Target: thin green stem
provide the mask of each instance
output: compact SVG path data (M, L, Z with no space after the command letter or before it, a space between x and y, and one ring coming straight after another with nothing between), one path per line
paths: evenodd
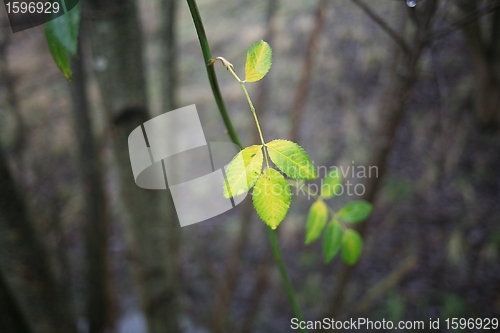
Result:
M268 226L267 227L268 234L274 257L278 265L279 270L282 277L285 289L294 314L299 321L304 321L300 308L296 299L295 293L284 262L279 245L277 236L275 231ZM306 332L306 329L300 329L301 332Z
M261 141L263 146L267 146L266 145L260 126L260 124L257 117L256 112L250 97L244 83L246 81L242 81L234 71L231 64L227 63L227 68L239 82L245 94L253 115L255 120L256 125L258 130ZM266 149L264 147L264 152L266 160L266 164L268 168L269 167L268 154ZM224 63L223 59L218 58L220 60Z
M255 121L260 137L263 147L264 145L264 150L266 161L267 167L269 168L268 154L266 148L265 149L266 144L264 140L263 136L258 119L256 113L255 109L253 105L249 95L243 82L241 80L240 83L244 91L254 117Z
M228 68L229 70L238 81L241 84L245 83L243 82L245 81L242 81L234 71L232 67L230 65Z
M344 221L338 219L332 218L332 221L336 221L338 222L340 226L344 233L347 229L348 229L344 222Z
M210 60L207 64L209 66L213 66L216 61L218 60L222 62L224 66L228 69L240 84L245 94L253 115L255 120L256 125L259 133L262 144L265 148L266 144L263 137L259 122L257 117L256 112L250 97L246 88L244 84L246 81L242 81L234 71L233 66L228 60L222 57L217 57ZM268 154L266 149L264 149L264 153L266 158L266 164L269 168Z
M265 141L264 141L262 133L258 119L256 114L255 109L253 105L249 95L243 82L240 82L241 85L244 91L246 96L252 112L254 116L255 121L257 126L260 137L263 145L265 145Z
M198 8L195 0L187 0L188 5L190 10L197 33L202 51L211 88L219 110L231 140L243 150L243 146L234 128L229 116L223 99L219 87L214 67L207 65L212 57L208 41Z
M232 141L242 149L243 147L229 117L222 98L213 66L209 65L211 58L211 53L199 11L195 0L187 0L188 5L194 22L204 57L205 63L207 68L207 72L214 96L216 100L219 110ZM279 248L278 241L275 231L268 227L267 227L272 250L280 272L283 282L285 291L291 304L294 315L300 320L304 320L297 302L294 291ZM255 114L255 110L251 104L251 107L258 125L257 118ZM260 126L258 126L262 142L263 140L262 134L260 131ZM248 93L244 90L248 98ZM304 329L302 332L306 332Z

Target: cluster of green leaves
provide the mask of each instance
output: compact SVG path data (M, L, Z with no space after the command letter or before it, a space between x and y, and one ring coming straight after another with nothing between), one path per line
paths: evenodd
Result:
M80 11L80 5L78 4L65 14L49 21L45 25L45 33L50 51L57 65L68 80L72 81L72 73L68 53L76 57L77 52L79 28L81 12Z
M305 245L317 240L323 233L323 252L326 263L330 262L338 253L341 249L341 257L347 264L352 265L356 263L362 251L363 243L361 236L357 231L347 228L345 223L352 224L361 222L369 216L372 210L372 204L362 200L349 202L336 213L324 203L324 199L332 199L336 194L336 188L342 185L342 179L337 167L329 171L323 182L320 195L310 208L307 220ZM327 226L327 221L331 215L330 221Z
M289 209L291 200L291 192L287 181L279 171L269 167L268 156L276 167L289 177L297 180L313 179L317 177L314 167L305 151L298 144L285 140L274 140L265 144L261 132L262 145L255 145L245 148L236 155L227 167L226 172L224 191L224 196L228 198L246 193L253 187L253 204L260 218L273 229L279 225L286 215ZM247 59L245 67L245 80L242 81L234 74L242 85L246 82L256 82L263 78L268 72L272 64L272 51L269 45L261 40L250 47L247 53ZM224 59L219 59L232 71L232 65ZM262 172L265 155L267 168ZM253 107L247 94L253 112Z
M283 174L293 179L300 180L311 180L317 178L316 171L307 154L300 146L293 142L280 139L265 143L255 111L246 89L243 83L258 81L264 77L270 69L272 64L272 51L270 46L265 42L261 40L251 46L248 51L245 69L245 80L241 81L233 70L233 65L223 57L213 58L207 65L213 65L216 60L220 60L242 85L255 118L256 124L263 144L248 147L239 152L232 160L226 169L224 189L224 197L229 198L243 194L253 188L252 196L254 206L260 218L274 230L285 217L289 209L291 200L291 193L289 185ZM317 199L310 209L306 226L306 244L313 242L323 234L323 250L326 262L330 262L341 249L343 261L351 265L356 263L361 253L363 244L361 236L355 230L347 228L346 224L358 223L366 219L372 211L372 205L365 201L352 201L335 213L323 200L334 198L337 186L341 186L342 180L338 169L331 169L323 181L320 195L314 195ZM269 158L282 173L269 166ZM265 158L267 167L262 171ZM330 216L331 220L327 223Z
M263 149L265 149L271 160L284 174L293 179L316 179L316 172L307 154L299 145L287 140L274 140L263 145L256 145L245 148L235 156L226 169L226 182L224 188L224 196L228 198L242 194L254 187L252 195L254 206L260 218L274 230L284 218L289 210L291 199L291 192L287 181L279 171L268 167L262 172L264 158Z

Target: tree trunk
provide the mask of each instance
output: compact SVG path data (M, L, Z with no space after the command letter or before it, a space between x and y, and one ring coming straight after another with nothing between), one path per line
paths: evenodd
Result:
M161 54L161 60L162 68L161 72L162 76L162 112L167 112L173 110L177 107L177 103L176 99L177 95L177 45L175 33L175 21L177 6L177 0L161 0L160 32L162 49Z
M7 310L17 317L9 318L13 321L24 319L27 323L15 323L21 331L29 328L29 332L44 333L76 333L73 316L69 302L65 297L66 293L57 284L49 263L46 252L37 236L36 231L30 219L23 199L16 187L7 164L7 160L2 147L0 149L0 279L2 298L7 298L12 306L2 303L2 317Z
M7 29L3 29L0 33L0 76L1 80L0 84L5 91L5 101L7 105L6 109L12 114L16 122L16 131L11 140L9 137L9 145L6 149L7 152L19 153L24 148L26 141L24 127L24 122L20 112L19 100L16 92L14 88L15 84L12 75L9 70L9 65L7 57L7 49L10 43L11 31ZM0 25L3 27L8 25L8 18L1 13L0 16Z
M71 59L73 75L74 80L71 86L71 91L73 106L73 113L79 156L79 163L85 207L86 266L88 291L87 308L87 313L89 325L89 333L100 333L113 326L111 315L112 309L110 295L110 284L108 271L107 244L109 216L98 155L96 151L86 90L86 79L83 67L83 53L79 51L79 57Z
M177 47L175 20L177 12L177 0L162 0L161 4L160 21L161 19L160 31L162 50L161 70L162 76L162 108L161 113L168 112L178 108L177 97L178 94ZM160 208L160 214L165 217L165 224L168 231L166 240L167 252L166 262L169 274L168 279L170 298L170 309L169 315L174 321L179 315L179 303L178 303L181 286L181 265L179 252L181 240L181 232L174 207L172 198L168 189L164 192L165 198ZM168 331L175 333L177 329L177 324Z
M1 270L0 273L0 327L2 327L2 331L12 333L28 333L32 332L29 330L27 321L18 305L16 300L14 296L11 292L4 279Z
M496 127L500 127L500 19L500 7L493 12L489 30L483 30L481 26L481 22L480 18L476 17L466 24L461 27L467 49L470 57L475 81L474 104L475 113L478 119L483 126ZM477 10L477 0L467 0L459 3L459 6L464 15L469 15Z
M132 253L132 266L135 280L138 286L142 307L146 316L150 333L165 332L178 332L175 274L171 271L177 264L170 251L172 246L169 242L174 211L173 204L168 191L158 191L142 189L136 186L132 172L128 150L128 136L132 130L150 118L147 105L142 53L142 39L138 16L138 9L134 0L114 0L100 1L95 0L86 2L87 6L84 12L87 24L85 30L90 41L96 70L95 72L106 113L113 131L113 141L123 201L128 213L126 228L127 239ZM160 205L164 206L169 216L160 217Z

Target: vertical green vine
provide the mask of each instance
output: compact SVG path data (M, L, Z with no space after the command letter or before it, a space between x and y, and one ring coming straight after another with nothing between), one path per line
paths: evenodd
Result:
M216 74L213 66L206 66L207 73L212 90L215 99L220 113L223 119L225 126L232 141L241 148L244 148L239 138L230 119L223 99L220 90ZM188 5L190 10L197 33L205 62L206 65L212 58L210 48L200 14L195 0L187 0Z
M258 81L265 77L272 65L272 49L266 42L261 40L255 43L248 49L245 70L245 80L241 80L234 70L234 66L226 59L222 57L211 58L209 46L198 9L194 0L187 0L198 35L213 93L231 139L242 149L232 160L227 167L223 189L225 198L231 198L246 193L253 188L252 195L253 203L259 217L267 224L270 244L282 278L284 287L295 316L299 321L304 321L285 265L274 229L283 221L289 210L291 201L290 185L296 186L304 180L317 179L316 171L305 150L294 142L278 139L268 142L264 140L262 130L245 83ZM313 242L323 234L323 250L326 262L330 262L341 249L342 259L351 266L358 261L362 248L362 237L354 230L347 227L345 223L356 223L368 218L373 206L365 201L352 201L336 212L323 201L336 196L335 187L341 184L342 180L337 169L335 173L330 171L323 181L320 194L310 193L316 200L310 209L306 226L306 244ZM230 120L221 95L213 66L217 60L221 61L241 85L251 110L260 136L261 144L243 148ZM264 156L266 161L266 167L263 171ZM284 174L295 181L285 179ZM278 170L272 167L270 160ZM332 221L327 223L329 215Z
M199 11L195 0L187 0L188 5L195 25L207 68L207 73L212 89L213 94L218 106L221 115L228 131L231 140L241 148L243 147L228 115L218 84L215 72L213 66L209 64L211 60L211 53ZM268 226L268 232L274 257L278 265L281 277L284 283L285 290L291 304L294 315L301 320L303 320L303 316L297 303L295 293L291 284L290 280L278 243L275 231ZM261 138L263 142L262 135ZM305 332L305 330L300 331Z

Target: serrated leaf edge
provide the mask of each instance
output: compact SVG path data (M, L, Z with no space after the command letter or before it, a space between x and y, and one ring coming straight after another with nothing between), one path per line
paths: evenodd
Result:
M252 193L252 200L255 208L260 219L267 225L271 227L271 229L275 230L279 224L283 221L284 217L286 217L286 213L282 220L278 222L276 226L271 226L268 222L263 219L259 213L259 212L255 206L255 196L253 192ZM267 170L275 170L271 168L266 168L259 176L257 182L256 180L256 184L261 177L265 177L264 174ZM290 207L291 200L291 196L290 194L287 204L286 202L287 210L287 214ZM289 186L287 182L286 185L288 188L289 190ZM282 173L279 173L283 178L284 179L283 175L280 174Z
M265 144L266 147L272 149L286 158L291 161L298 165L298 163L294 161L294 160L283 154L274 148L269 146L272 142L283 141L295 144L296 145L302 150L313 167L312 169L314 174L314 178L298 178L290 176L290 175L277 164L275 162L270 155L271 159L280 170L284 173L291 178L299 180L312 180L317 178L316 170L315 170L309 157L306 152L301 146L294 142L289 140L279 139L275 139L277 140L273 140L270 142ZM303 168L301 167L301 169L305 169Z
M272 65L272 56L273 54L272 49L269 44L265 41L261 39L250 46L247 52L247 64L248 62L248 53L252 47L253 47L259 43L262 42L268 47L271 55L271 65L268 70L264 73L262 77L259 78L259 75L254 74L249 77L247 77L247 66L245 63L245 80L242 82L247 82L251 83L252 82L256 82L262 79L269 71ZM261 54L257 57L255 58L259 59L261 55L265 48L266 47L262 47ZM253 79L254 76L258 77L258 79ZM254 61L257 65L258 61L258 60Z
M229 196L224 195L225 198L232 198L239 195L240 195L244 193L240 193L235 195L232 194L231 187L229 186L229 182L227 178L227 172L226 170L226 175L224 178L224 188L226 188L228 192ZM237 158L239 154L242 154L245 149L251 148L257 146L261 147L260 148L260 153L263 154L262 151L262 145L254 145L245 148L238 153L231 161L228 166ZM256 179L249 183L247 181L248 187L244 192L250 190L255 184L260 177L261 173L262 175L262 170L261 171ZM247 176L247 167L245 167L245 172L241 174ZM240 180L242 176L238 179L238 181ZM260 167L262 169L262 167L262 163Z

